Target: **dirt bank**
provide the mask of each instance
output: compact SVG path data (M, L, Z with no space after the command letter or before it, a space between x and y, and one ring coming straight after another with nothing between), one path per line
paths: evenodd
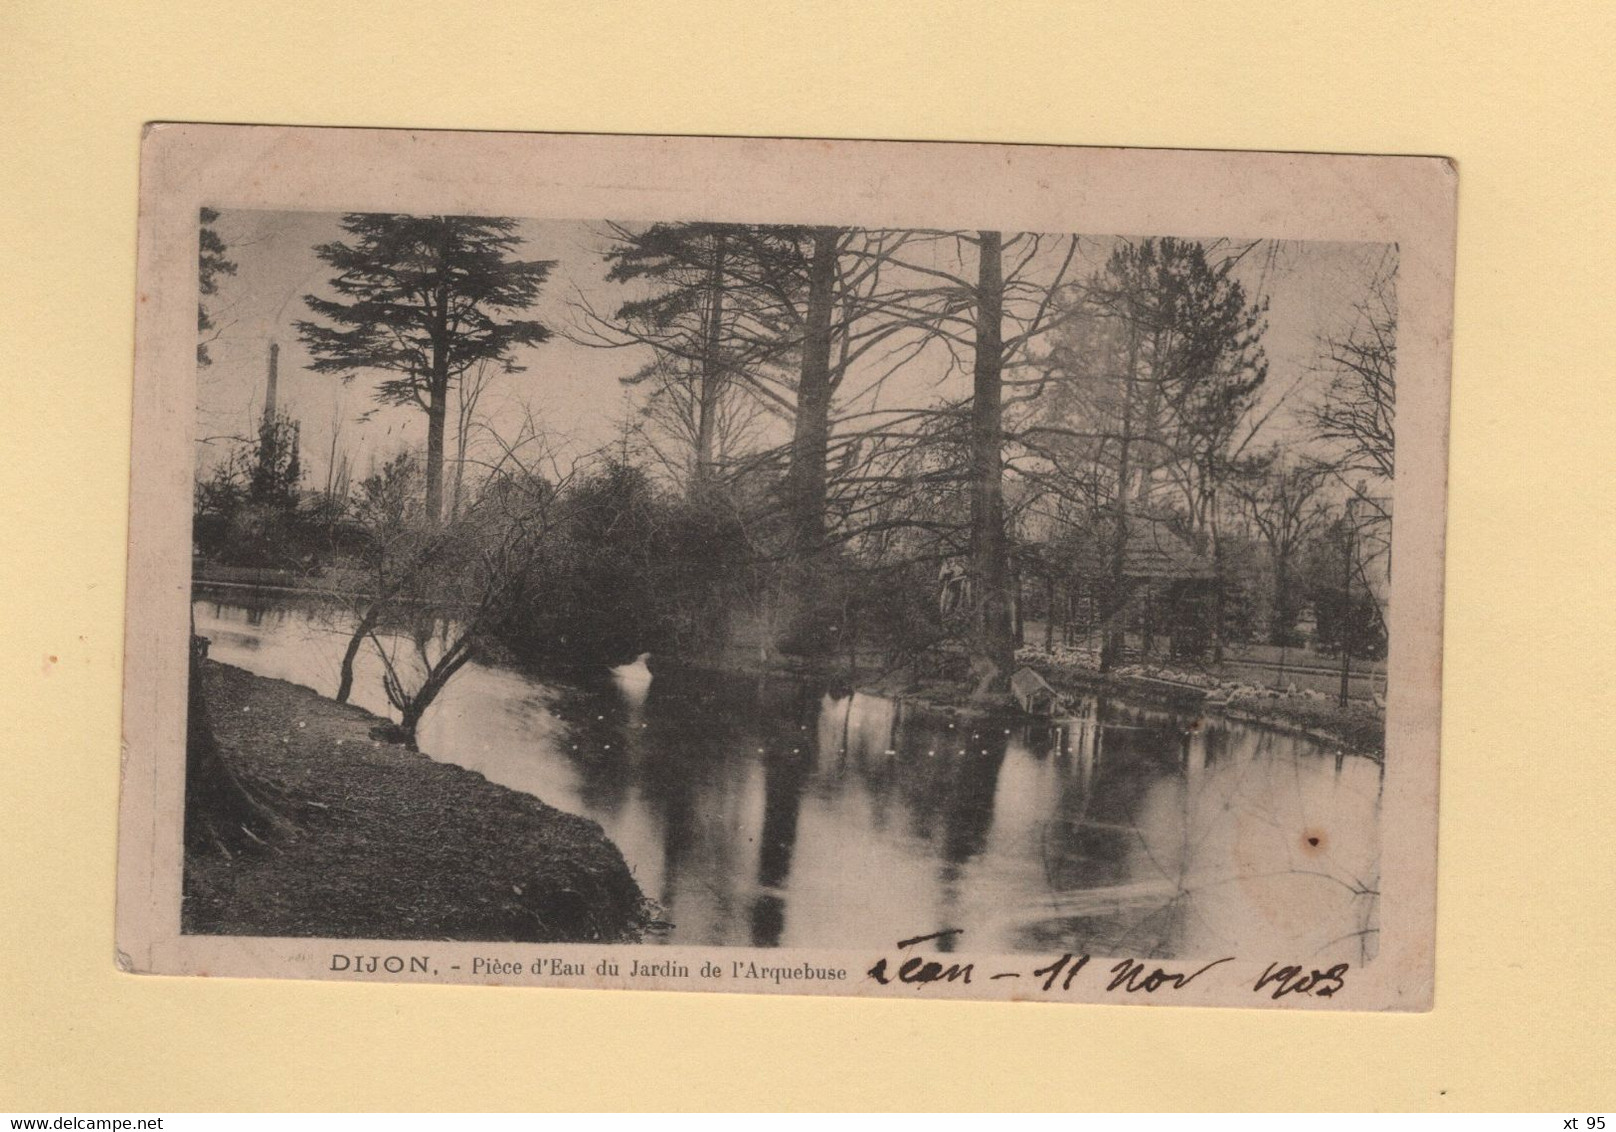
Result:
M231 857L217 850L187 855L182 920L185 933L358 938L552 941L635 940L646 922L647 904L617 848L596 824L490 782L481 775L371 736L381 719L353 706L336 704L306 689L212 662L203 663L210 717L224 755L249 782L274 799L289 821L270 847Z

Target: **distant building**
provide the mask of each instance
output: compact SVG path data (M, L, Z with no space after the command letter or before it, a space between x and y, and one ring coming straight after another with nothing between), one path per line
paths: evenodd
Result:
M1123 634L1127 650L1142 655L1198 656L1210 645L1216 572L1212 560L1166 522L1139 515L1130 517L1121 571L1122 596L1111 594L1115 570L1109 538L1095 539L1076 560L1065 563L1068 580L1058 614L1066 644L1089 638L1094 645L1106 634Z

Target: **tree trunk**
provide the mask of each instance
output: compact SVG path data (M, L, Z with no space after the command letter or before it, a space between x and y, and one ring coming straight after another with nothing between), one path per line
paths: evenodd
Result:
M812 229L807 297L790 456L784 487L793 558L788 574L792 608L789 617L789 647L820 668L835 654L839 634L844 651L854 635L843 603L835 602L829 588L832 572L827 559L825 517L829 420L833 391L831 357L832 323L839 231L831 227Z
M462 499L466 456L466 423L463 418L458 421L456 444L456 456L449 510L451 522L459 513Z
M1134 384L1139 352L1139 335L1136 327L1130 329L1128 359L1124 382L1115 507L1115 527L1111 553L1109 586L1100 620L1102 635L1098 670L1109 672L1121 658L1126 632L1125 622L1119 629L1114 623L1122 617L1127 603L1127 547L1129 532L1128 488L1131 471L1130 465Z
M1270 644L1285 645L1289 643L1296 619L1292 613L1292 604L1289 553L1279 553L1275 555L1274 604L1270 622Z
M475 654L475 648L462 636L431 669L421 687L414 696L398 698L405 701L400 707L401 720L399 726L403 741L411 748L416 748L418 726L423 715L450 680Z
M1355 530L1350 500L1347 509L1347 521L1343 530L1343 564L1344 568L1340 638L1341 662L1339 696L1339 707L1344 710L1348 707L1350 698L1351 666L1352 653L1355 642L1354 623L1352 604L1352 584L1356 553L1354 545Z
M829 415L832 399L831 366L831 334L838 235L836 228L816 228L813 233L813 248L809 268L809 285L789 476L794 547L799 557L817 556L824 539L824 515L827 485L827 455L829 435Z
M1056 582L1053 573L1048 573L1045 577L1046 616L1045 620L1043 648L1047 651L1053 649L1056 618L1057 596Z
M335 696L336 703L346 703L351 692L354 676L354 665L364 641L374 629L379 617L383 602L379 597L366 611L351 636L340 665L339 676L339 683Z
M1226 610L1226 592L1225 563L1217 513L1217 502L1215 494L1209 502L1208 522L1213 566L1214 605L1211 649L1213 662L1219 662L1223 660Z
M1141 654L1146 660L1151 656L1154 646L1154 634L1156 615L1156 596L1154 583L1147 581L1142 587L1141 615L1142 613Z
M700 386L697 395L697 412L693 490L696 495L704 494L712 481L715 472L717 419L725 377L721 355L725 295L724 280L727 238L720 232L714 236L713 258L708 269L708 306L702 352Z
M979 232L979 271L977 288L971 436L971 574L975 611L971 649L972 670L977 682L973 695L980 700L1000 699L1005 694L1014 660L1014 648L1002 476L1002 385L1003 349L1002 340L1003 282L1000 233Z
M1022 568L1018 562L1011 560L1011 587L1013 618L1013 643L1018 650L1025 644L1024 591Z
M284 819L245 786L221 753L209 719L200 644L193 630L190 641L185 787L184 840L188 851L222 850L227 855L255 845L262 845Z
M425 472L425 513L429 523L437 523L442 515L445 431L447 398L435 381L427 411L428 424Z
M417 747L417 732L420 719L429 704L422 703L418 700L412 700L401 712L401 720L399 729L402 740L407 746L413 749Z
M426 479L425 508L428 522L435 525L442 517L446 419L450 387L449 362L451 335L448 320L450 298L447 284L439 284L435 295L432 338L432 368L429 377L429 396L427 408L428 428L425 475Z

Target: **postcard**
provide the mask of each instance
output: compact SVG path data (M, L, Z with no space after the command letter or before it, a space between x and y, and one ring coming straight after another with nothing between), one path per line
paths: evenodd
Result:
M1433 1001L1447 427L1456 173L1442 158L814 140L522 134L158 124L143 139L117 954L124 971L181 975L1294 1009L1427 1010Z

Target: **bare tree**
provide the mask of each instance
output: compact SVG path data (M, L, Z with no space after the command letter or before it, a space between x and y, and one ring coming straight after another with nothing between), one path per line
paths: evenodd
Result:
M1026 370L1030 344L1054 325L1054 304L1077 253L1077 239L983 231L955 233L917 232L882 253L892 284L872 295L871 305L880 312L879 341L904 333L920 347L942 352L944 371L970 369L972 394L967 404L883 416L871 438L871 449L903 457L922 437L911 429L941 411L968 421L962 469L934 469L938 478L960 477L968 486L968 585L970 633L968 643L975 697L986 700L1004 697L1014 665L1015 644L1010 543L1005 502L1006 407L1036 399L1048 379L1041 372L1007 378L1007 372ZM913 489L906 476L880 472L860 480L893 480L901 492ZM901 351L899 365L920 355L916 347Z
M1302 596L1298 575L1301 556L1310 538L1325 524L1328 515L1321 496L1335 470L1323 464L1305 461L1287 462L1281 449L1275 448L1257 458L1249 475L1234 482L1234 490L1266 545L1273 574L1269 632L1270 644L1293 645Z
M525 429L516 442L500 444L501 452L457 515L438 523L398 521L390 548L392 567L378 571L378 593L350 642L344 677L351 680L351 656L361 638L371 644L382 664L384 693L400 715L398 739L413 746L422 716L456 675L486 648L495 629L525 590L565 512L566 488L582 464L559 476L545 476L522 456L530 437ZM396 513L396 497L413 498L405 484L395 490L382 483L377 515Z
M485 358L463 374L456 386L456 418L454 471L449 510L451 516L458 514L465 488L465 475L471 436L477 425L479 404L493 377L499 373L508 372L504 365L496 366L491 359Z
M1393 479L1395 455L1395 398L1397 315L1395 285L1395 258L1374 273L1365 298L1355 306L1355 321L1344 334L1324 336L1319 343L1320 368L1330 377L1321 397L1311 407L1310 415L1317 437L1339 448L1343 456L1337 467L1338 477L1347 484L1367 475L1386 485ZM1368 506L1389 518L1389 495L1382 493L1362 493Z
M399 453L360 483L354 509L356 521L367 537L364 552L368 569L368 592L356 596L355 620L340 665L335 701L346 703L352 691L356 661L362 648L384 616L422 568L430 563L444 536L420 521L422 503L419 492L420 468L414 453Z

